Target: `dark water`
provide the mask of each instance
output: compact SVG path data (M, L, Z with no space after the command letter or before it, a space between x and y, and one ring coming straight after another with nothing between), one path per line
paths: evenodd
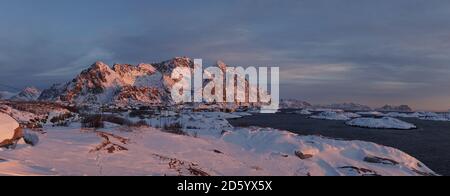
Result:
M253 116L246 117L239 119L229 120L233 126L251 126L270 127L290 131L302 135L320 135L328 137L349 140L359 140L368 141L399 149L409 154L423 162L434 171L442 175L450 176L450 122L443 122L425 121L417 119L401 119L414 124L419 128L415 130L392 130L370 129L360 128L347 126L344 121L334 121L310 119L305 116L295 114L281 113L279 114L257 114Z

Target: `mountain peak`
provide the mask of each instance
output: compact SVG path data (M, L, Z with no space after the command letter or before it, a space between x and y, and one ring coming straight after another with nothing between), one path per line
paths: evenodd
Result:
M161 74L158 75L156 68L149 64L141 64L137 65L125 64L114 64L113 68L100 61L98 61L82 72L72 80L63 85L58 85L46 90L39 99L46 101L58 101L84 104L89 103L100 104L120 102L124 104L129 103L160 103L163 91L161 88Z
M106 70L111 68L108 66L108 65L101 61L99 61L95 62L95 63L91 65L91 69L102 70Z
M155 67L161 72L166 75L170 75L174 69L180 67L184 67L193 69L194 67L194 62L191 58L185 57L176 57L172 59L171 60L165 61L161 63L155 64Z
M41 91L35 87L26 87L22 92L37 93Z
M114 64L113 68L114 69L112 70L121 75L124 75L125 73L132 74L131 72L139 72L151 74L155 72L156 72L156 68L155 68L150 64L146 64L142 63L140 64L136 65L138 66L127 64Z
M16 95L10 98L13 100L20 101L34 101L38 99L41 94L41 90L38 89L34 87L26 87L26 88Z
M390 105L386 105L382 107L377 109L377 111L388 112L412 112L413 110L410 106L406 105L394 106Z
M131 65L132 64L115 64L111 67L100 61L96 62L73 79L66 83L61 85L55 85L43 92L39 99L43 101L57 101L81 104L109 104L111 103L123 105L132 104L172 104L171 91L175 82L170 76L175 68L183 68L194 69L194 63L193 59L186 57L176 57L160 63ZM225 70L226 64L218 60L218 66Z
M140 64L139 63L137 67L141 69L151 70L152 68L154 70L155 69L152 65L143 63Z

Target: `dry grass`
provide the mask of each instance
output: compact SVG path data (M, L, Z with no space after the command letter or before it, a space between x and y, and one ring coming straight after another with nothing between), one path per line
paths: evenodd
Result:
M163 131L169 133L170 133L178 135L188 135L187 133L183 131L183 126L179 123L172 123L174 124L164 125L163 127Z
M128 144L130 140L110 133L101 132L97 131L97 135L103 139L102 143L95 147L94 149L90 150L90 153L97 152L105 151L111 154L117 152L124 151L128 151L127 147L122 146ZM120 144L112 142L111 139L115 139L115 140L119 141Z
M149 127L148 123L144 120L141 120L137 122L133 122L125 118L116 115L106 114L108 115L102 114L95 114L93 115L88 115L83 117L81 122L83 128L96 128L96 129L100 128L104 128L104 122L114 123L115 124L123 126L134 127Z
M101 115L90 115L82 118L81 123L82 127L85 128L93 128L97 129L100 128L104 128L104 123Z

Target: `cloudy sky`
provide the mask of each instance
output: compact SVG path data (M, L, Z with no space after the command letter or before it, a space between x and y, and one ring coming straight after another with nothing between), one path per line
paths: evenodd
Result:
M356 102L376 106L386 104L409 104L417 109L450 110L450 1L446 0L249 0L232 0L222 1L200 0L191 1L179 0L0 0L0 79L0 90L8 90L5 85L20 88L31 85L44 88L54 83L63 82L72 78L81 70L98 60L108 63L126 63L157 62L177 56L187 56L204 59L206 63L211 64L220 59L231 65L281 66L282 97L303 99L313 103Z

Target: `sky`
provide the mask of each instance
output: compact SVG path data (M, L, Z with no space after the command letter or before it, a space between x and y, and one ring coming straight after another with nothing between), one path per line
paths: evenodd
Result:
M450 1L444 0L270 0L197 0L193 1L175 0L0 0L0 90L12 90L4 85L19 88L30 86L45 88L52 84L68 81L94 62L100 60L109 64L118 63L144 63L158 62L178 56L185 56L204 59L205 64L212 64L219 59L232 66L280 66L281 96L285 98L295 98L317 103L355 102L375 106L387 104L408 104L416 109L437 110L450 110Z

